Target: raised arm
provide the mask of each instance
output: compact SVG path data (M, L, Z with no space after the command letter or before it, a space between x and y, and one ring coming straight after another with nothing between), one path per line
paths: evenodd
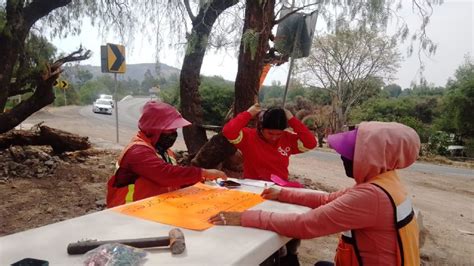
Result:
M252 106L247 110L241 113L226 123L223 129L223 135L228 139L231 144L237 145L241 143L243 139L243 130L247 125L251 119L257 115L261 110L260 104L256 104Z
M315 148L317 145L317 141L314 135L303 123L293 116L289 110L285 109L286 117L287 117L289 126L291 127L296 134L293 137L294 142L294 146L292 150L294 154L305 152Z

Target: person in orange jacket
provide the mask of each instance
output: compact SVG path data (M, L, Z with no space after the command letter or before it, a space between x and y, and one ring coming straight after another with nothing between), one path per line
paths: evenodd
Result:
M119 157L117 170L107 183L107 207L109 208L179 189L184 186L207 180L214 180L218 178L227 179L224 172L214 169L206 169L195 167L188 167L178 166L171 148L177 137L177 129L192 124L185 120L177 110L171 105L161 102L149 101L144 105L143 112L138 124L139 130L137 134L125 148Z
M419 154L420 142L418 134L411 128L398 123L374 122L363 122L357 129L347 132L331 135L328 138L329 145L340 154L347 175L355 179L356 186L332 193L323 193L318 191L291 189L265 189L262 194L263 198L311 207L311 211L301 214L281 214L257 210L250 210L243 212L223 212L211 217L210 222L220 225L238 225L274 231L288 237L306 239L342 232L335 258L335 265L420 265L419 246L419 232L410 196L408 196L396 170L406 168L415 162ZM333 265L329 262L319 262L315 265Z

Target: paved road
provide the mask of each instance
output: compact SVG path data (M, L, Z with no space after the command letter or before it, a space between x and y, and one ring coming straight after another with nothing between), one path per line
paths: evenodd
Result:
M427 163L417 162L405 170L416 171L421 173L436 174L450 176L459 176L468 178L470 180L474 180L474 169L460 168L455 167L438 165ZM340 160L339 155L335 153L320 151L312 151L307 153L299 155L298 156L302 158L312 158L316 159L321 162L331 162L336 160Z
M137 129L137 122L140 116L142 107L150 98L127 98L117 103L118 107L119 121L119 127L123 126L132 129ZM82 107L79 112L81 116L94 119L99 120L108 124L115 126L115 109L112 115L92 113L92 106L88 105L89 106Z
M125 127L132 130L137 130L137 122L140 116L142 107L150 98L129 98L118 102L119 120L119 128ZM444 166L427 163L422 163L420 162L413 165L406 170L422 173L452 176L458 176L466 178L469 180L474 180L474 170L470 169L460 168L448 166ZM321 151L316 150L303 154L297 156L301 158L316 159L320 162L334 162L340 160L338 155L334 153ZM108 124L115 126L115 111L113 115L98 114L92 113L92 106L87 106L80 109L80 115L90 119L95 119ZM182 136L181 132L179 132L180 139Z

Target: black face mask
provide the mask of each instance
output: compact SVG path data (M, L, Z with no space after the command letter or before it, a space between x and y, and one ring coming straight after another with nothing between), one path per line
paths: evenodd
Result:
M341 161L342 159L345 170L347 176L353 178L353 161L346 158L342 156L341 157Z
M172 147L175 142L177 138L177 132L172 132L174 133L161 133L159 139L155 145L155 148L160 151L162 152Z

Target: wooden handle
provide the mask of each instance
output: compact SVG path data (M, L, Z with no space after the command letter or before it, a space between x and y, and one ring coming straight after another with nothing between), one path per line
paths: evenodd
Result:
M68 254L72 255L79 254L83 254L101 245L105 244L114 243L118 243L138 248L158 247L170 245L170 237L154 237L150 238L126 239L117 240L95 241L87 241L72 243L68 244L67 250ZM183 244L184 242L184 235L183 237Z

